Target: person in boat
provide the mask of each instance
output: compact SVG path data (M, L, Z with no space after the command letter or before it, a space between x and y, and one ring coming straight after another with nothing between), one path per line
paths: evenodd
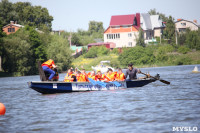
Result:
M43 63L42 66L42 67L45 73L46 72L50 74L48 81L49 80L50 81L54 76L55 75L55 71L51 69L53 69L57 67L52 59L49 59L49 60Z
M89 82L87 73L86 73L85 69L82 69L81 73L85 76L85 80L88 82Z
M73 69L68 69L68 71L64 79L64 82L76 82L77 79L76 78L75 74L73 73Z
M109 82L110 81L114 81L116 77L116 73L114 72L113 71L110 67L107 72L106 78L105 81Z
M100 70L97 70L96 79L98 81L105 81L106 76L104 75L106 74L102 74Z
M137 73L140 73L141 72L140 69L133 68L133 64L129 64L128 67L127 71L126 69L125 77L127 78L129 75L129 79L127 80L133 80L137 79Z
M123 74L121 67L120 69L119 67L118 72L116 76L116 79L114 80L119 81L124 81L126 79L124 73Z
M77 82L87 82L86 79L85 75L84 75L79 71L77 71L77 76L76 74Z
M94 80L97 80L94 69L93 71L92 71L88 74L88 78L90 78Z

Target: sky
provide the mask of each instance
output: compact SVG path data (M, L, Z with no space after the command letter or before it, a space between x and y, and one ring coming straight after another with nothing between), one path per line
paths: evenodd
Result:
M110 20L112 15L122 15L140 13L148 13L149 10L154 8L159 12L166 14L168 16L170 15L176 19L180 18L190 20L196 19L200 25L200 0L8 0L14 3L19 1L24 2L29 2L33 5L39 5L48 9L49 13L54 19L52 23L52 30L62 30L75 32L78 29L88 30L89 21L102 21L105 29L109 26Z

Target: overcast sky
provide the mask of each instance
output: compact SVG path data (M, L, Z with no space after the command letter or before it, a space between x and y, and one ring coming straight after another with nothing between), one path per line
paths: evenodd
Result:
M102 21L104 25L104 28L107 28L109 24L111 16L113 15L134 14L138 12L141 13L147 13L151 9L155 8L159 12L166 14L167 16L172 15L175 19L180 18L191 20L196 19L200 24L200 0L8 0L15 3L19 1L26 2L30 2L34 5L39 5L45 7L49 10L50 15L52 15L54 19L52 25L53 30L58 30L75 31L78 29L82 29L87 30L89 21L95 20L96 21Z

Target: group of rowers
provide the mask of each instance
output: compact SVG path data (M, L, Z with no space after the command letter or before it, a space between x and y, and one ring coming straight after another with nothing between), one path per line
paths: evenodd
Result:
M74 71L73 68L68 69L67 73L64 79L64 82L89 82L88 78L90 78L96 81L108 82L111 81L123 81L127 79L128 80L133 80L137 79L137 73L138 73L142 72L138 69L132 67L134 66L131 64L129 64L125 74L121 71L123 70L119 68L118 71L114 72L113 71L111 68L108 68L108 71L104 73L101 73L101 70L97 70L97 72L96 74L94 70L88 73L86 73L85 69L83 69L80 71L76 68ZM51 80L54 77L55 73L51 68L55 68L57 67L52 59L50 59L42 64L42 67L45 72L50 73L49 79L47 80ZM126 78L129 77L128 79Z

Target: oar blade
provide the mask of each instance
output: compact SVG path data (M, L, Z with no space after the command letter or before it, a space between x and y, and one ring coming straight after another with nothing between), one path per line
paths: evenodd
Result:
M118 87L120 87L122 85L118 82L116 81L112 81L114 82L110 82L114 84Z
M98 84L96 82L96 81L90 78L87 79L94 85Z
M162 79L159 79L160 82L161 80L161 82L166 84L170 84L170 82Z

